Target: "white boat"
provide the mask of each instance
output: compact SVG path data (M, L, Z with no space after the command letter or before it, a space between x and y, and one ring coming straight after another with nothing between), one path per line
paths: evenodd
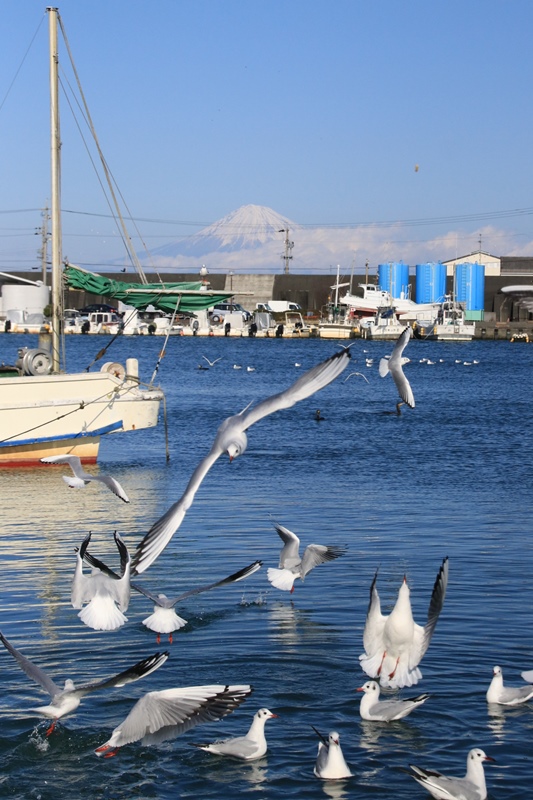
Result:
M442 341L471 341L475 334L475 322L466 320L464 306L451 298L447 297L439 307L437 315L431 320L417 319L413 325L415 338Z
M400 321L393 308L389 307L385 307L377 310L375 318L361 321L360 334L361 338L384 340L395 340L402 334L406 327L406 322Z
M136 359L128 359L125 366L106 363L98 373L62 374L60 369L61 287L61 253L59 189L59 150L57 9L48 8L49 19L52 185L52 293L51 348L21 349L17 363L10 371L4 369L0 378L0 466L35 465L44 456L69 453L79 455L84 462L96 461L101 437L106 434L150 428L157 424L160 404L163 398L162 390L150 387L141 389Z
M405 321L412 321L422 312L432 315L438 313L439 303L418 304L403 293L399 298L393 298L389 292L374 284L365 283L357 285L362 289L362 297L348 292L339 300L340 304L347 306L346 316L348 320L358 317L373 316L381 308L393 306L397 314Z

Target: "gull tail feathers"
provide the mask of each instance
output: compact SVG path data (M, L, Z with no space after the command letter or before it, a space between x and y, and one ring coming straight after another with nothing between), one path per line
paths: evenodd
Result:
M157 633L168 634L180 629L187 625L187 621L173 612L171 615L161 615L161 609L158 610L143 620L142 623L144 625L149 629Z
M295 576L290 570L286 569L269 568L267 571L267 575L269 582L276 588L285 591L291 591L293 588Z
M114 630L122 626L128 621L126 616L120 610L112 599L96 596L77 614L80 618L87 626L97 630Z

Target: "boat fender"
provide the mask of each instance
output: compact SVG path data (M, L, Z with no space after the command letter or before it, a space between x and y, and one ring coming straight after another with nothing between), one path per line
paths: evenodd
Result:
M36 349L21 348L19 351L19 358L15 364L21 370L24 375L41 375L50 374L52 367L52 359L51 354L48 350L35 348Z
M120 380L124 380L126 376L126 371L123 365L115 362L107 362L102 365L100 372L107 372L113 375Z

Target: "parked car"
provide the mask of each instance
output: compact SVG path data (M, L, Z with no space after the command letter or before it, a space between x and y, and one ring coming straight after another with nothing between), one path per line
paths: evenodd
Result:
M215 324L222 321L227 314L241 313L243 317L244 322L248 322L252 320L252 314L242 307L242 305L238 303L219 303L214 305L210 312L211 321Z

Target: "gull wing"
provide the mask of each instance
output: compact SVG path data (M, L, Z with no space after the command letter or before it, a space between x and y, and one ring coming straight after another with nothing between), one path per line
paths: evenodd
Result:
M380 600L376 585L377 583L378 571L377 569L370 589L370 598L363 636L363 645L367 655L374 655L378 649L382 647L383 631L386 618L381 612Z
M98 481L102 483L108 487L112 492L122 500L127 503L130 503L129 498L124 490L118 481L112 477L107 475L100 476L91 476L92 481Z
M341 374L348 365L351 357L349 348L345 348L309 370L287 389L262 401L255 406L242 412L243 431L248 429L252 425L263 418L279 410L291 407L298 402L311 396L330 383Z
M53 698L64 690L44 673L45 672L24 656L6 639L4 635L0 632L0 640L9 653L15 658L19 665L28 676L37 683Z
M153 736L160 740L171 736L176 736L204 722L216 721L230 713L244 701L252 691L252 687L248 685L209 685L180 688L175 688L147 693L134 706L126 718L114 731L108 742L98 750L103 751L107 747L120 746L140 740L147 744Z
M79 696L83 696L98 690L113 687L121 687L129 683L134 682L148 675L156 670L165 663L169 656L168 651L161 653L157 653L138 662L133 666L110 678L99 682L86 684L78 686L73 692Z
M74 608L81 609L84 602L88 602L92 596L90 589L90 579L83 574L83 560L91 538L91 533L89 533L82 543L77 555L76 567L71 589L71 603Z
M53 455L40 459L42 463L47 463L68 464L71 468L75 476L83 479L84 471L81 465L81 461L79 457L74 455Z
M216 438L208 455L199 464L194 471L183 495L177 502L173 504L161 518L155 522L137 547L132 559L132 574L139 574L145 571L156 559L166 546L174 534L179 528L204 478L210 469L224 451Z
M299 537L291 531L278 523L273 522L274 526L284 545L281 551L279 561L279 568L290 568L300 563L299 549L300 541Z
M347 548L335 546L325 546L317 544L311 544L305 549L300 568L302 578L315 567L319 565L335 559L345 554Z
M433 589L430 602L427 621L424 627L424 633L421 658L429 646L432 636L440 614L442 610L447 588L449 567L449 560L447 556L443 561L436 578Z
M190 590L170 601L170 608L182 600L194 595L225 585L240 581L248 577L261 568L263 562L259 559L250 565L217 582Z

